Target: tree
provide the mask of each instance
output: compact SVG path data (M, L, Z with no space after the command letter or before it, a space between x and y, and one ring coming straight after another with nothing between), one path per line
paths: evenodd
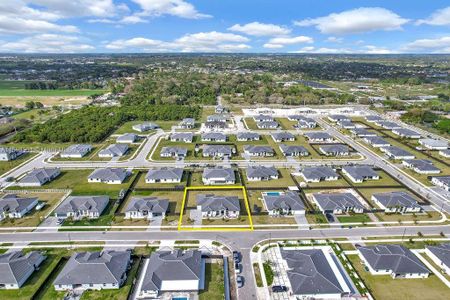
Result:
M35 102L35 107L40 109L44 107L44 105L40 102Z
M31 101L27 101L25 104L25 107L29 110L33 109L34 107L35 109L35 102Z

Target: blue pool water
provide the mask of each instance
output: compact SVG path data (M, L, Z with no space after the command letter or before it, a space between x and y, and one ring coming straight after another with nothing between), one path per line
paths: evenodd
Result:
M280 192L266 192L266 195L271 196L277 196L281 194Z
M177 298L172 298L172 300L189 300L189 298L185 297L175 297Z

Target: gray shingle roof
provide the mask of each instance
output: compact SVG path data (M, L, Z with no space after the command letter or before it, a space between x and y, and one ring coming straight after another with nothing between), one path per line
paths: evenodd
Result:
M5 194L0 200L0 213L22 212L20 211L22 211L29 206L39 198L35 197L29 198L18 197L17 195L13 194Z
M92 147L91 145L87 144L76 144L68 147L60 154L63 155L73 155L77 154L84 155L90 151L91 151Z
M37 169L34 169L20 180L20 183L38 183L43 184L51 180L50 178L52 178L56 176L56 174L60 173L60 169L58 168L41 168Z
M423 139L419 140L419 143L433 147L448 147L448 142L443 140L434 139L426 138L428 139Z
M84 210L88 210L92 212L97 212L101 214L108 204L109 200L109 196L69 196L55 209L55 213L60 214L65 214L71 212L76 212Z
M190 132L183 132L181 133L174 133L170 135L170 139L177 140L187 140L192 142L194 134Z
M278 122L274 121L260 121L262 122L257 122L257 127L260 128L277 128L279 126Z
M246 173L248 178L257 178L270 179L271 177L278 176L278 171L275 167L255 166L251 166L246 169Z
M205 133L201 135L201 139L204 140L221 140L225 141L227 137L225 134L218 132L208 132L210 133Z
M92 172L88 177L88 179L99 179L102 181L116 181L118 180L122 182L126 179L129 174L130 173L126 170L122 168L103 168L101 169L97 169Z
M106 148L100 151L99 154L100 155L118 156L122 156L128 151L129 147L127 144L111 144Z
M306 167L302 170L302 174L308 179L313 180L317 179L322 180L329 177L339 177L337 173L330 167L322 166L318 166L316 167Z
M361 203L353 194L349 193L316 193L312 195L319 204L324 211L333 211L336 209L341 209L343 210L348 207L353 208L360 209L364 209L364 207Z
M126 133L124 134L119 136L116 140L118 142L129 142L129 141L133 142L137 139L137 135L133 133Z
M334 120L337 121L350 121L350 118L344 115L338 114L332 114L334 115L330 115L329 118Z
M297 145L292 145L280 144L279 146L284 155L290 156L299 154L302 155L309 155L309 153L307 149L303 146Z
M382 127L388 129L394 129L402 127L396 123L388 121L380 121L376 123L378 124Z
M22 282L25 278L30 270L35 270L35 265L38 265L44 257L40 252L36 251L32 251L25 254L21 251L12 251L0 255L0 284L18 284Z
M152 169L148 171L146 176L146 180L155 179L153 180L170 179L174 179L181 180L183 175L183 169L181 168L160 168L158 169Z
M268 210L281 209L299 210L304 210L305 206L300 197L296 192L289 191L283 194L277 195L265 195L263 196L266 206Z
M119 284L123 275L127 270L130 261L131 251L122 251L106 250L99 252L82 252L74 253L66 264L63 269L58 275L54 282L55 285L95 284L112 283Z
M160 127L157 124L149 122L144 122L146 123L137 124L132 127L134 130L141 131L146 131L155 129Z
M221 154L224 155L231 156L233 151L232 150L232 146L228 145L205 145L203 148L203 154L206 154L210 156L213 155Z
M290 284L292 288L292 293L296 295L305 294L340 294L344 292L329 263L322 250L318 249L306 249L302 250L281 250L281 256L286 261L289 268L287 272Z
M403 149L396 146L386 146L388 147L383 147L380 149L388 154L388 155L396 157L409 156L414 157L414 155L407 151Z
M389 142L386 141L382 138L378 136L373 136L375 137L366 137L363 139L367 142L371 144L380 145L389 145Z
M205 123L205 127L210 128L218 128L222 129L226 127L226 122L214 121L208 121L206 122Z
M275 119L271 116L267 115L261 115L263 114L256 116L253 117L256 122L263 122L268 121L272 121Z
M379 177L378 173L372 169L373 168L369 166L365 166L361 165L362 166L345 166L344 165L343 170L356 180L363 180L368 178Z
M446 186L450 186L450 176L436 176L432 177L435 178L446 185Z
M248 140L252 140L256 139L258 140L260 139L260 135L258 133L250 132L242 132L237 134L237 139Z
M198 194L196 198L196 202L198 206L201 206L201 212L218 211L224 210L233 211L240 211L240 202L237 196L217 196L213 194Z
M370 115L368 116L367 116L364 118L368 121L373 121L371 122L376 121L382 120L382 118L378 116L374 115Z
M359 247L358 250L374 270L391 270L395 274L420 273L429 273L429 271L417 257L407 248L401 245L375 245L377 246Z
M261 153L274 154L274 152L273 148L269 146L253 145L245 145L243 148L244 152L255 153Z
M411 167L416 168L420 171L424 171L423 172L427 171L431 172L436 171L440 171L440 169L433 165L433 162L429 160L423 159L406 159L408 160L404 160L404 163L411 166Z
M168 154L178 156L186 156L188 151L186 148L180 147L163 147L161 150L160 154Z
M336 155L334 154L344 153L348 153L350 152L350 148L346 145L340 144L336 144L332 145L321 145L319 148L323 153L330 154L330 153Z
M440 259L443 264L449 268L450 268L450 243L444 243L446 244L434 245L428 245L426 248L430 251L439 259Z
M304 134L308 139L313 140L323 140L332 139L333 137L329 134L327 132L323 132L319 131L317 132L307 132Z
M376 136L376 133L374 132L372 132L364 128L356 128L349 130L354 134L361 137L374 136Z
M416 208L420 207L420 206L414 198L409 193L402 191L394 191L392 192L380 193L376 193L372 195L372 197L382 204L385 207L390 208L397 207Z
M167 212L169 205L169 200L167 199L161 199L157 197L134 197L130 199L130 203L128 205L126 209L126 212L135 211L143 211L143 210L152 212L153 213L163 213Z
M274 132L276 133L272 133L272 138L276 141L283 141L295 139L295 136L289 132Z
M392 130L392 132L400 136L407 137L419 136L421 135L417 132L406 128L400 128Z
M147 268L144 277L141 290L146 291L161 291L163 281L201 280L202 275L204 271L204 265L202 262L201 252L198 250L189 250L183 251L178 249L171 252L169 251L158 251L151 254Z
M205 168L203 171L202 177L207 179L216 178L225 178L226 181L235 181L235 174L234 170L230 168L225 168L217 167L215 168Z

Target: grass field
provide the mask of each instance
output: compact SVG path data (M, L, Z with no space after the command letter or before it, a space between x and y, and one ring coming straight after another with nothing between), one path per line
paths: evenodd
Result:
M34 156L35 155L30 153L26 153L14 160L10 161L4 161L0 162L0 174L3 174L8 171L14 168L23 163Z
M182 178L180 183L147 183L145 182L146 174L148 173L144 172L140 173L140 176L135 186L136 189L143 189L168 188L172 188L178 186L185 186L187 185L188 171L184 171L183 174Z
M388 275L380 275L376 276L372 275L367 271L365 271L360 259L357 255L349 255L348 258L352 263L360 277L361 277L375 299L391 300L404 299L430 300L441 299L450 299L450 289L445 286L436 275L430 275L430 277L425 279L394 279Z
M288 186L295 186L295 184L293 180L290 175L291 170L287 169L278 169L278 173L279 177L278 179L272 179L268 181L249 181L247 180L246 171L243 171L243 178L244 182L247 187L278 187L282 188L287 189Z
M199 300L220 300L224 299L224 278L223 263L219 262L220 263L206 263L205 268L205 288L199 292Z
M106 92L106 90L38 90L16 89L5 89L0 87L0 97L4 96L5 97L40 96L88 96L96 94L101 94Z

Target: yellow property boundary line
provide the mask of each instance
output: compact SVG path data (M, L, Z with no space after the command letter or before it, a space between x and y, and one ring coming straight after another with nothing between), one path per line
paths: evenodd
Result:
M178 231L253 231L254 229L253 223L249 206L248 198L246 190L244 186L192 186L188 187L185 187L180 215L178 226ZM243 194L246 209L249 219L249 228L244 228L232 227L233 225L226 227L182 227L182 221L188 192L191 190L230 190L233 189L241 190Z

